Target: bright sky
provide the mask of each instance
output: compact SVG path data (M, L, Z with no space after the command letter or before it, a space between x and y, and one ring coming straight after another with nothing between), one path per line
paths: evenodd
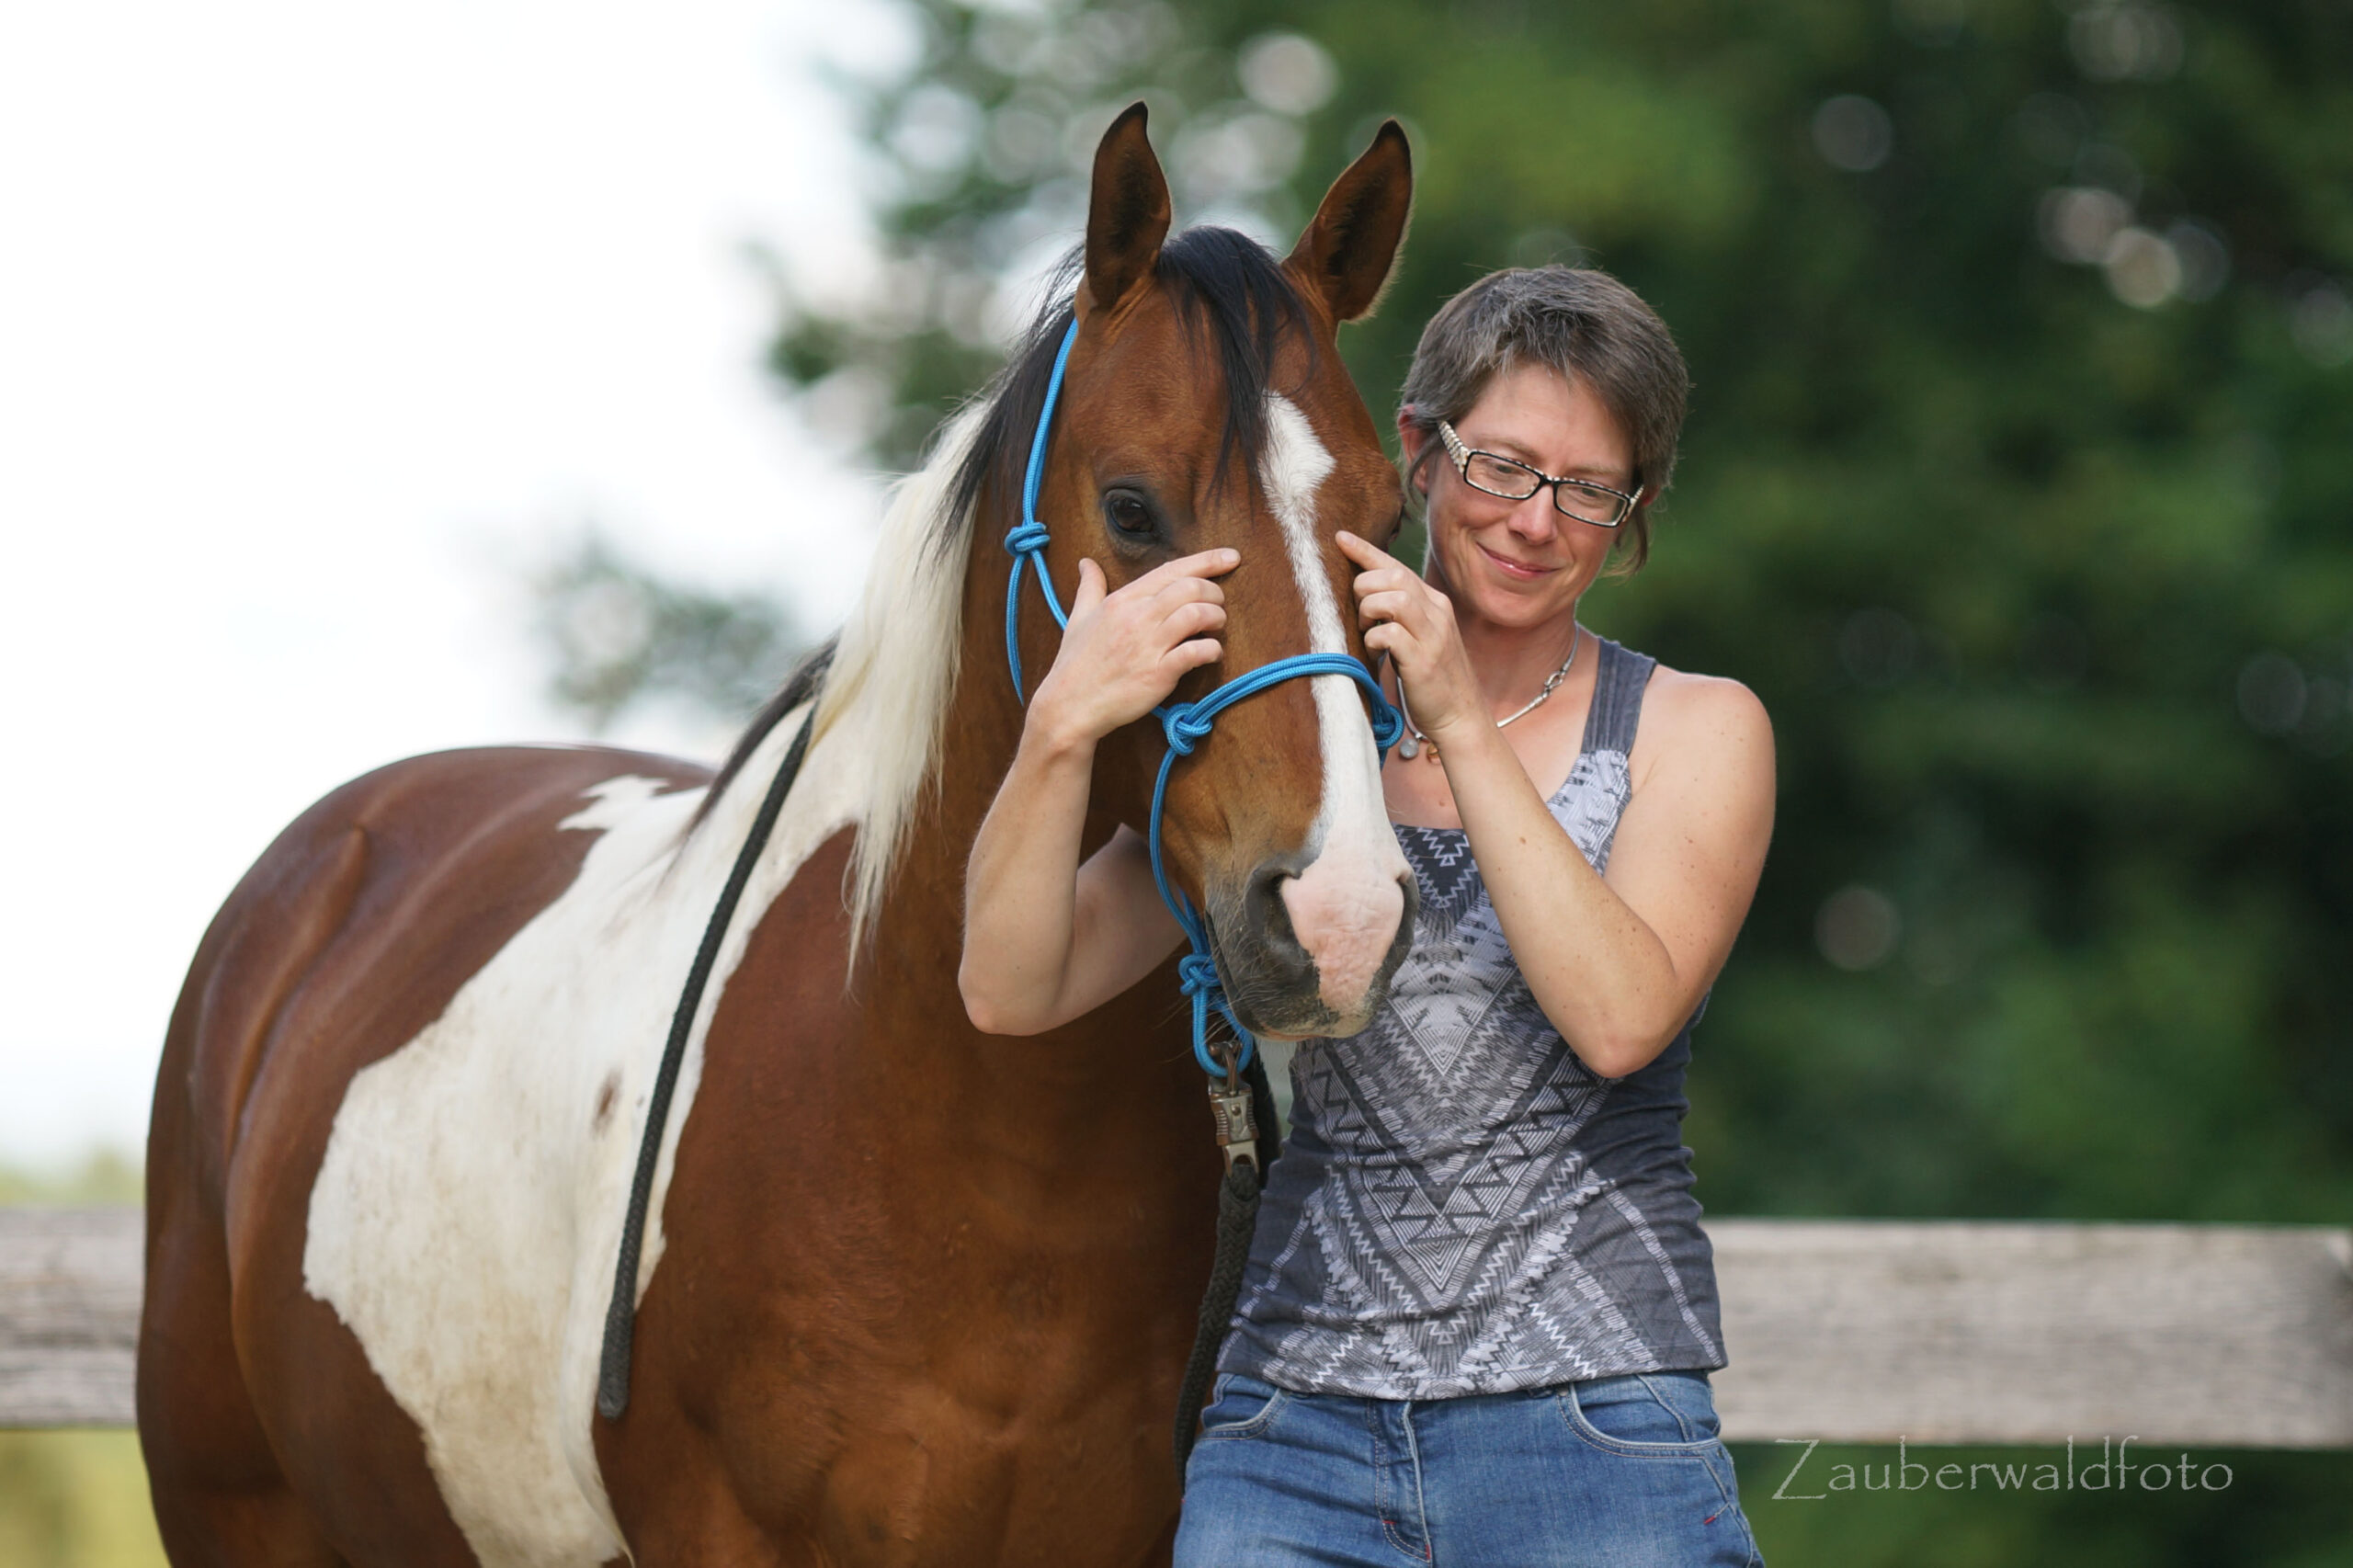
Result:
M83 0L0 9L0 557L5 575L6 900L0 906L0 1164L57 1165L97 1144L142 1146L159 1040L186 964L214 908L276 831L322 792L376 764L435 747L578 733L542 701L520 576L588 517L654 564L722 586L781 588L820 626L838 619L863 568L877 506L874 481L825 453L765 388L757 364L769 303L744 246L762 241L813 289L847 287L866 254L846 113L813 62L885 69L909 43L876 0L713 0L661 7L589 0L419 0L321 6L310 0ZM696 745L710 737L638 733L630 739Z

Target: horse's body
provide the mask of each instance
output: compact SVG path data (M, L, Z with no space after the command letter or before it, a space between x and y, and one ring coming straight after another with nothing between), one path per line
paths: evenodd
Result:
M823 678L787 691L716 786L693 766L602 748L490 749L412 759L345 786L294 823L233 893L200 948L168 1033L150 1141L148 1291L140 1357L140 1420L165 1542L176 1563L1136 1562L1166 1551L1177 1497L1165 1434L1208 1258L1217 1162L1170 965L1113 1003L1040 1040L977 1034L957 995L964 857L1021 732L1002 649L1006 558L984 539L1006 509L1003 433L1018 426L1028 382L1017 365L995 407L966 416L894 504L869 591ZM1098 153L1073 408L1046 494L1058 517L1083 519L1107 466L1191 488L1185 522L1261 564L1233 597L1229 670L1324 641L1313 571L1292 574L1266 494L1308 473L1327 508L1315 528L1379 532L1379 444L1327 347L1278 346L1316 463L1245 440L1261 472L1222 501L1213 357L1191 352L1192 306L1153 278L1167 206L1132 111ZM1219 957L1259 1026L1355 1015L1386 981L1360 955L1395 932L1343 933L1355 956L1287 929L1286 881L1392 875L1346 812L1365 761L1319 676L1236 707L1171 791L1171 864L1219 920ZM631 1169L676 988L768 779L810 712L814 742L731 927L689 1044L647 1220L628 1414L595 1418L597 1362ZM1388 133L1336 189L1287 268L1322 334L1368 307L1403 225L1403 145ZM1089 848L1137 815L1155 734L1103 749ZM1063 582L1081 552L1106 558L1115 584L1151 563L1097 532L1055 544ZM1051 662L1051 627L1023 629L1031 669Z

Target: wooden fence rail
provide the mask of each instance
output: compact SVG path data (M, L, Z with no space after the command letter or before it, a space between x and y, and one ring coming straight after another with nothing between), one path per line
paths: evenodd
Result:
M124 1426L133 1419L132 1372L142 1279L142 1212L135 1207L52 1210L0 1208L0 1426Z
M2353 1232L2335 1228L2200 1225L1712 1220L1730 1367L1714 1380L1726 1437L1737 1440L1810 1437L1842 1442L2051 1444L2108 1436L2182 1446L2353 1449ZM137 1209L0 1210L0 1426L120 1426L132 1420L132 1361L141 1284L141 1217Z

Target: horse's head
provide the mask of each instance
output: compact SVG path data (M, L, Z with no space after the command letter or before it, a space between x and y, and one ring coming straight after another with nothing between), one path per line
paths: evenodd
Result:
M1171 558L1223 544L1239 550L1242 564L1224 578L1228 613L1222 661L1188 676L1175 694L1185 700L1282 656L1317 651L1364 655L1346 562L1331 540L1340 528L1385 543L1402 515L1399 480L1336 348L1336 324L1367 314L1381 290L1406 222L1411 180L1406 141L1392 121L1334 186L1288 260L1226 229L1195 229L1168 241L1170 195L1137 105L1112 125L1097 151L1074 345L1053 427L1039 507L1056 583L1075 585L1080 557L1096 559L1114 588ZM1351 1034L1369 1023L1410 933L1415 885L1388 824L1365 697L1347 677L1326 675L1284 681L1224 710L1211 733L1175 767L1163 825L1169 873L1205 915L1230 999L1245 1026L1275 1035ZM1097 773L1097 803L1142 832L1165 738L1150 719L1105 743ZM1034 669L1051 656L1049 618L1034 614L1022 630Z

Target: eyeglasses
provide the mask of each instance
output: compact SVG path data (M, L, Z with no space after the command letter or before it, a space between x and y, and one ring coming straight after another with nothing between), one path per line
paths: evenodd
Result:
M1542 487L1552 487L1554 508L1567 517L1599 527L1617 528L1641 500L1641 489L1631 494L1586 480L1551 476L1519 461L1468 447L1448 421L1440 419L1437 427L1460 474L1470 486L1500 498L1524 501Z

